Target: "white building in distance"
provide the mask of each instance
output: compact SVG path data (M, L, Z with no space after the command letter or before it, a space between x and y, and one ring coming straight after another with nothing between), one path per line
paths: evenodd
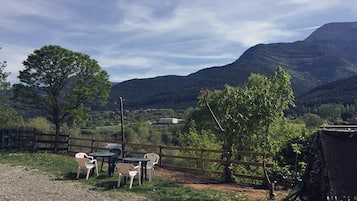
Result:
M175 118L160 118L158 122L160 124L176 124L180 122L179 119Z

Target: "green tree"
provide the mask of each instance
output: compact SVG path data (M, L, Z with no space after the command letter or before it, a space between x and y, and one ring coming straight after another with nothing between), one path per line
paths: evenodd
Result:
M91 105L98 104L105 104L109 95L111 84L108 80L109 76L106 72L102 70L98 63L87 55L65 49L59 46L54 46L50 45L34 51L23 63L25 69L21 71L18 77L21 83L14 85L15 98L31 108L41 111L46 115L46 118L55 125L56 136L54 150L56 153L58 146L58 142L61 126L65 123L72 121L82 121L86 119Z
M266 151L269 147L269 138L270 140L269 130L270 126L277 120L283 117L284 111L294 104L294 98L290 81L290 75L279 66L274 73L268 77L254 73L250 76L247 84L241 87L237 87L225 86L223 90L217 90L212 92L208 91L201 91L199 109L203 115L205 112L201 110L206 110L205 105L209 102L213 111L215 112L217 118L224 130L219 137L223 142L223 149L232 151L236 150L259 151ZM195 116L201 116L196 113ZM225 178L226 181L230 179Z
M319 115L310 113L305 113L307 114L304 114L302 118L306 126L307 127L312 128L316 128L322 125L324 121L323 120Z

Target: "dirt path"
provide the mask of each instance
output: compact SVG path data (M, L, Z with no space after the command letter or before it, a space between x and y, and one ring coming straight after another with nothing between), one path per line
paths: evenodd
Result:
M34 169L30 169L25 167L15 166L0 163L0 201L77 201L113 201L117 200L110 197L109 193L100 191L91 190L89 186L84 185L79 181L58 180L52 175ZM123 195L123 201L142 201L147 199L138 198L133 194L128 193Z
M193 175L180 172L173 171L169 171L161 168L155 168L155 175L164 177L174 182L179 183L198 189L210 189L234 193L240 196L246 197L250 200L267 199L269 195L268 190L264 189L254 188L250 186L246 186L235 184L220 184L215 181L210 180L200 177ZM280 200L286 197L289 191L285 190L279 190L275 191L276 195L276 200Z

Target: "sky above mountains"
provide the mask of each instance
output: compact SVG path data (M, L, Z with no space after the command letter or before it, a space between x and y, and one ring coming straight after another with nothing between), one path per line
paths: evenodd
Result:
M8 80L14 83L18 82L18 72L24 68L22 62L35 50L47 45L58 45L70 50L87 54L97 61L103 69L110 73L110 81L119 82L136 78L146 78L164 75L187 75L201 69L214 66L221 66L235 61L246 49L259 43L292 42L304 39L321 25L332 22L350 22L357 21L357 0L286 0L282 1L270 0L119 0L48 0L5 0L1 2L0 18L0 60L8 61L5 71L11 73Z

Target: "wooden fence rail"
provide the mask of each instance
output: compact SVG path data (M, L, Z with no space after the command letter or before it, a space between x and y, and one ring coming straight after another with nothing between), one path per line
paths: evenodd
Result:
M229 160L224 156L228 154L228 151L224 150L185 147L161 145L144 144L138 143L125 143L125 154L131 156L142 156L146 153L151 152L158 153L160 156L159 166L168 169L188 172L218 178L223 178L225 172L223 171L225 166L230 165L245 167L249 167L249 169L255 169L256 175L234 172L236 178L248 179L247 183L262 184L265 179L262 171L263 165L263 153L240 151L233 153L240 159ZM35 130L6 130L0 130L0 149L23 149L37 151L52 151L54 147L55 134L41 133ZM59 152L66 153L73 155L78 152L84 152L88 153L92 152L110 150L105 146L109 143L124 144L120 141L96 139L93 137L79 137L61 134L59 144ZM267 166L272 167L273 163L268 163ZM272 154L268 154L268 157L272 158Z
M185 147L161 145L134 143L125 143L125 154L131 156L142 156L146 153L151 152L158 153L160 157L159 166L168 169L189 172L217 178L223 178L224 171L223 170L224 166L228 164L232 164L236 166L249 167L257 169L260 169L259 174L255 175L246 174L237 172L233 175L240 178L248 179L247 183L262 184L265 179L263 172L263 159L264 153L251 152L247 151L241 151L235 152L235 155L239 156L244 159L237 160L239 159L227 161L227 158L221 157L229 151L223 150L209 149ZM88 152L110 150L104 146L108 143L124 144L122 141L118 141L96 140L95 138L91 138L69 137L68 153L73 154L77 152ZM267 163L267 167L272 167L273 163ZM267 156L271 158L273 155L269 153Z

